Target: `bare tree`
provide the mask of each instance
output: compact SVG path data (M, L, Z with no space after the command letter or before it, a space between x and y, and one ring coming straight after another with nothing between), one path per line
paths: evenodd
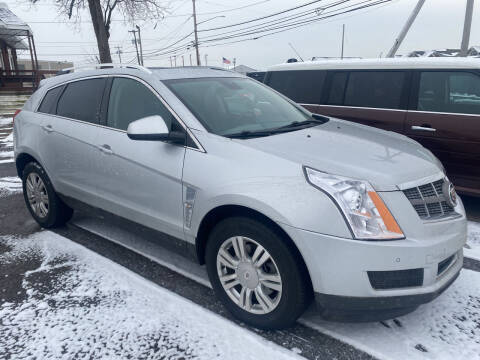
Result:
M109 43L112 15L116 13L121 15L125 22L133 23L136 20L156 19L164 17L166 7L160 4L160 0L63 0L55 0L59 13L77 21L81 20L81 13L88 7L96 38L101 63L112 63ZM29 0L35 4L41 0Z

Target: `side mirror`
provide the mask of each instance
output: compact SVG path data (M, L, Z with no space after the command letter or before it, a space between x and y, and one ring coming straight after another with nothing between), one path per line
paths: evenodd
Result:
M178 131L174 131L170 132L165 122L161 116L157 115L153 115L134 121L128 125L127 135L131 140L154 141L162 141L181 144L185 144L185 133Z

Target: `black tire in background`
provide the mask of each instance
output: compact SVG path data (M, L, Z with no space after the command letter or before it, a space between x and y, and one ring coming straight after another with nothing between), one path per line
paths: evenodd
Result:
M69 207L60 199L56 193L48 176L43 168L36 162L30 162L25 167L22 174L23 194L26 205L30 213L37 223L44 228L52 228L61 226L70 220L73 214L73 210ZM28 199L26 184L27 179L30 174L35 174L39 176L45 187L49 203L47 215L43 217L38 216L32 208Z
M249 325L265 330L286 328L293 325L306 309L312 298L312 293L309 276L303 263L298 257L298 250L273 226L245 217L230 217L219 222L210 233L206 249L206 265L210 281L216 294L225 306L235 317ZM265 314L253 314L241 308L228 295L221 284L217 270L217 254L223 243L228 239L237 236L241 236L252 239L269 252L277 267L282 280L282 292L279 303L274 310Z

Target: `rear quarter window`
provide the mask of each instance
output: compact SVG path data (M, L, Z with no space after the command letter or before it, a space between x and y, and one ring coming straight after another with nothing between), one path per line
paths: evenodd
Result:
M326 75L326 71L312 70L295 70L293 71L274 71L270 73L267 83L268 85L297 103L310 104L319 104Z
M56 106L58 97L63 89L63 86L59 86L49 90L48 90L43 99L38 109L38 112L50 114L55 114L56 110Z

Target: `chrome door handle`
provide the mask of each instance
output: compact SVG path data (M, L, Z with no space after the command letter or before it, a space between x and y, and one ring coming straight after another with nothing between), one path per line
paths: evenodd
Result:
M104 145L99 145L98 148L100 151L104 153L109 155L113 154L113 152L111 148L108 144L102 144Z
M411 126L412 131L413 130L424 131L430 132L434 132L437 130L434 128L422 126Z
M54 132L53 131L53 129L51 125L44 125L46 126L42 126L42 129L48 133Z

